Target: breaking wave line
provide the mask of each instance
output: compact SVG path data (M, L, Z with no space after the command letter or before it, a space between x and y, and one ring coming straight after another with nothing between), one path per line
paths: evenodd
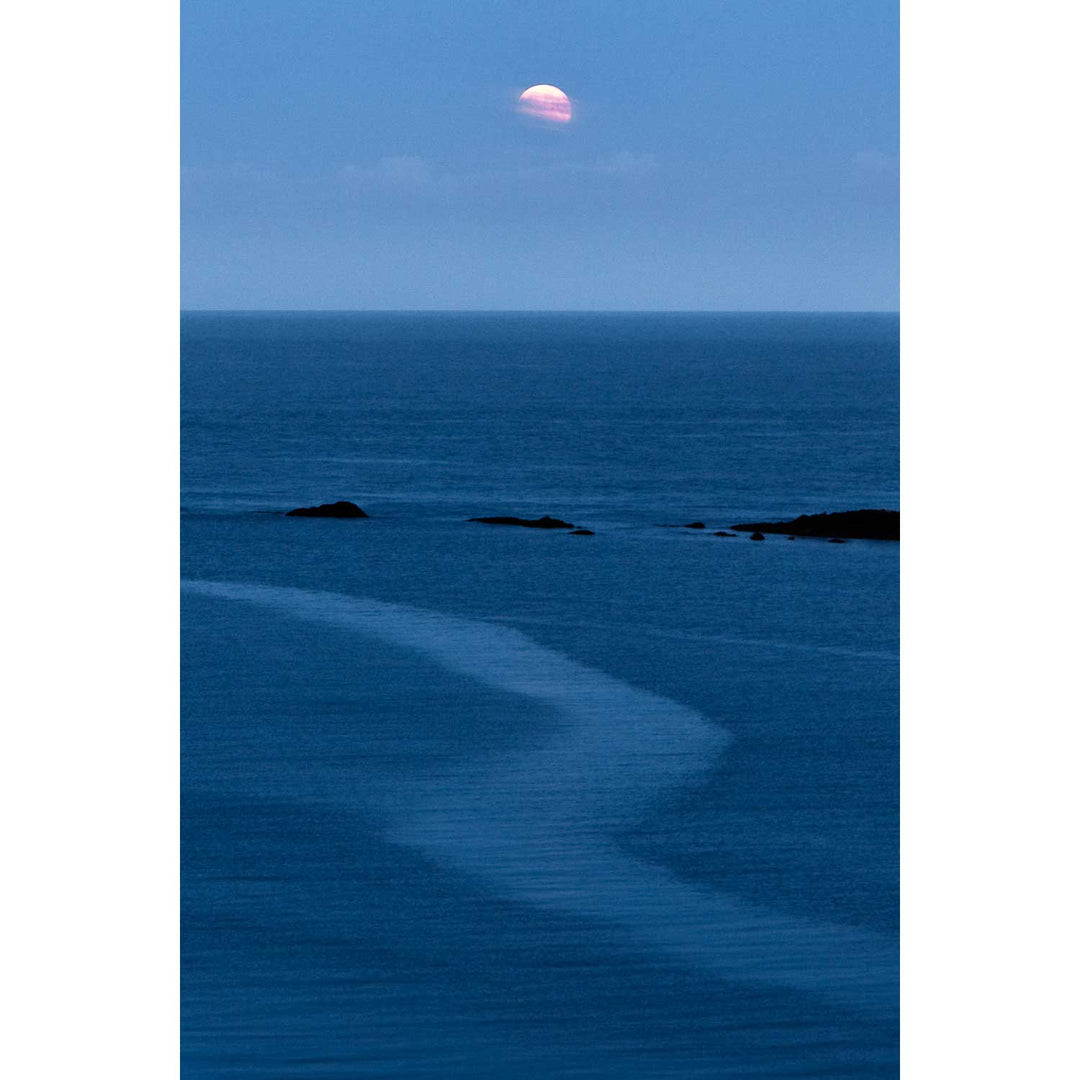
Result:
M548 745L501 755L455 786L440 778L418 782L409 794L411 802L387 828L390 839L485 881L505 897L619 926L641 943L692 966L708 968L728 979L784 986L821 995L846 1006L891 1013L896 1005L897 959L895 943L866 931L789 916L685 880L620 848L614 836L661 799L704 778L713 768L728 737L717 725L693 709L621 681L546 648L507 626L340 594L265 585L187 580L181 586L195 594L262 605L297 618L357 632L421 653L446 669L552 707L563 722Z

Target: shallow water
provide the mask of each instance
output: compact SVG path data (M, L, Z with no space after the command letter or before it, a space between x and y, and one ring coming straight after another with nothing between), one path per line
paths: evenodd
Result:
M897 319L887 316L324 316L185 315L183 326L184 1071L199 1076L884 1076L896 1074L898 546L889 543L722 539L710 534L733 523L831 509L897 505ZM488 513L553 514L597 530L595 538L465 523ZM373 515L370 521L295 520L264 512L349 497ZM657 526L704 519L706 532Z

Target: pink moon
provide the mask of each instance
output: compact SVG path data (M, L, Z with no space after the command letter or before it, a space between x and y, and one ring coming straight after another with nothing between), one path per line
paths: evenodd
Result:
M530 87L519 96L517 109L520 113L537 119L561 124L568 123L571 119L572 112L570 99L563 91L553 85L539 84Z

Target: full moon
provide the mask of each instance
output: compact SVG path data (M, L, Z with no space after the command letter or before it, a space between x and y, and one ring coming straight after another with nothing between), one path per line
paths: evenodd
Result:
M539 84L530 87L521 94L518 100L518 111L525 115L546 121L563 124L570 121L572 112L570 99L563 91L553 85Z

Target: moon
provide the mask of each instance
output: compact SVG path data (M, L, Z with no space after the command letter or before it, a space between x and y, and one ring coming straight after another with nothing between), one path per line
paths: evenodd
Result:
M562 90L552 85L538 84L528 88L519 96L517 110L524 115L548 122L559 124L566 124L571 120L572 112L570 99Z

